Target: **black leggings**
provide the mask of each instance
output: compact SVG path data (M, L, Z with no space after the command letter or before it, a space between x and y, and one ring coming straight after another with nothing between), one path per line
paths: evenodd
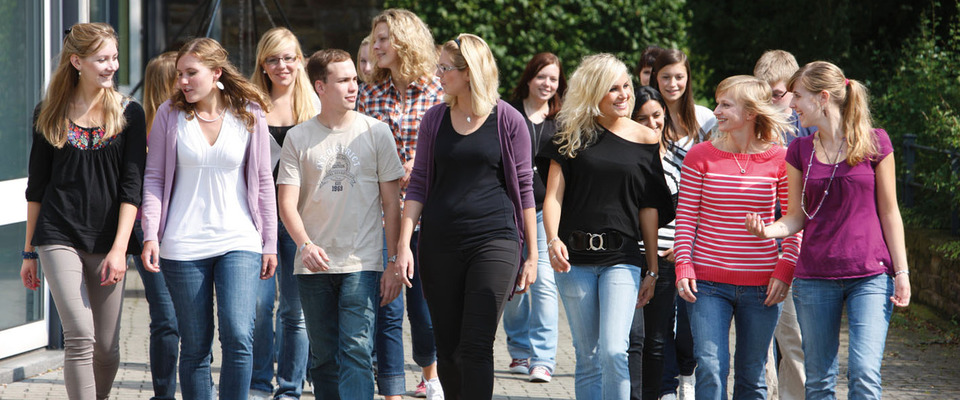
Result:
M493 344L505 302L515 282L518 265L520 248L517 241L497 239L466 249L456 249L439 246L434 247L426 240L420 243L421 281L433 324L437 350L438 371L445 397L450 400L465 399L480 399L489 400L493 394Z
M630 345L628 351L628 361L631 384L631 400L654 400L659 399L664 367L664 349L668 338L673 336L676 289L674 285L675 277L675 265L658 256L659 277L656 282L654 295L648 304L643 307L642 311L635 314L630 336Z

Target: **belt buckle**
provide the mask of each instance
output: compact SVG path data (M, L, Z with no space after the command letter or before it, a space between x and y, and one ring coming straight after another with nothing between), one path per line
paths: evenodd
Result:
M606 250L604 243L604 237L605 233L596 234L594 233L588 233L589 237L587 250L594 251ZM593 239L598 239L599 244L595 246L595 240Z

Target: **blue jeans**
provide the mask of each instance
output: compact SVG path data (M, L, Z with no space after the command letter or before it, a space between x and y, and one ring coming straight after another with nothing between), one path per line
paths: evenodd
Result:
M372 370L372 357L376 310L379 302L377 294L381 272L363 271L354 273L297 275L309 341L311 358L310 371L314 386L314 392L317 399L371 399L374 395L374 378Z
M293 274L295 258L297 254L297 246L281 222L278 226L278 253L279 265L273 278L261 282L258 290L256 323L254 332L253 375L250 387L256 390L272 393L276 398L285 397L300 398L308 361L309 345L307 337L297 281ZM274 334L273 307L278 282L280 296L276 319L276 333ZM275 358L277 362L276 377L278 390L274 393L272 383L274 375L273 362Z
M727 399L726 387L730 361L729 341L731 319L735 323L736 333L734 368L735 374L733 399L765 399L767 392L764 373L767 354L780 313L781 304L767 307L763 303L766 297L766 286L745 286L697 280L696 302L687 304L694 344L694 354L697 360L696 379L696 399Z
M145 270L141 258L137 256L132 256L144 286L145 296L147 301L150 319L149 359L154 395L150 400L173 400L177 387L177 364L180 342L175 309L173 302L162 273L153 273ZM143 243L143 234L139 219L134 224L134 234L138 243Z
M516 295L506 303L502 319L507 341L508 350L512 358L521 359L530 359L530 366L545 366L552 374L555 366L558 330L558 293L553 270L550 264L542 218L542 212L537 212L537 230L538 258L537 279L524 294ZM522 254L526 254L525 248Z
M676 394L679 384L678 375L692 376L696 367L696 361L693 354L693 342L686 302L677 295L674 299L675 307L675 322L673 334L667 336L664 347L664 368L662 381L660 387L660 395L671 393Z
M890 297L894 291L893 279L884 273L870 277L832 280L810 279L794 279L793 294L800 326L805 362L806 381L805 388L807 400L834 399L838 369L838 357L839 337L842 309L846 306L849 326L848 399L881 399L881 365L887 331L893 307Z
M627 352L629 345L629 336L639 290L641 270L636 266L624 264L609 266L572 266L569 272L556 274L556 281L567 316L573 338L576 355L575 380L575 394L578 399L628 399L630 392L630 384Z
M404 309L404 296L398 296L394 301L378 309L375 342L377 358L377 381L380 396L405 395L404 360L402 325ZM418 252L419 235L416 233L411 236L410 246L414 256L414 276L411 282L413 286L405 289L407 314L410 324L412 343L412 358L420 368L432 365L436 360L436 348L433 333L433 326L422 290ZM388 256L385 243L383 257L385 270Z
M161 259L161 268L174 304L181 336L181 344L179 372L183 399L212 399L213 384L210 370L214 323L213 319L214 293L215 289L220 340L222 351L219 391L220 399L242 399L247 397L252 370L253 331L256 301L255 297L262 263L262 254L246 251L232 251L223 255L200 260L184 261Z

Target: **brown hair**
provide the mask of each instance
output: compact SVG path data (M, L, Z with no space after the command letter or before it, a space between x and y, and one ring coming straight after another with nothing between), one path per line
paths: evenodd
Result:
M559 70L559 77L557 89L553 97L548 101L549 107L546 118L553 118L560 110L562 106L562 98L566 90L566 80L563 71L562 65L559 59L554 53L546 52L535 54L527 64L513 93L513 99L520 102L529 96L529 82L535 78L544 67L551 65L556 65Z
M65 36L57 67L53 73L39 111L35 125L38 130L50 144L61 149L67 140L68 112L70 103L76 93L76 89L79 83L79 71L71 64L71 56L76 55L81 58L91 56L102 48L107 42L112 41L115 46L119 43L115 30L109 25L104 23L80 23L74 25ZM99 100L102 114L100 127L105 131L104 139L117 135L126 125L119 93L114 86L102 90Z
M866 87L856 80L846 78L840 68L831 63L823 61L815 61L805 65L792 76L787 84L788 90L792 91L798 85L815 94L825 92L829 94L831 102L838 106L841 119L841 128L844 133L847 147L847 154L846 161L851 166L855 166L867 158L872 158L878 154L878 146L874 135L871 115L868 104L868 93Z
M789 52L782 50L768 50L758 59L755 65L753 75L760 79L766 81L771 87L778 82L782 82L786 83L799 68L799 66L794 56Z
M671 123L665 124L663 132L665 138L670 141L675 141L681 139L680 130L685 134L681 136L692 136L695 144L701 140L699 132L701 128L696 118L696 112L692 87L691 69L688 58L683 51L676 49L668 49L662 51L657 57L651 73L650 86L660 91L657 75L661 69L673 64L682 63L687 73L687 81L684 92L678 101L677 120L671 119Z
M298 64L293 84L292 108L297 123L301 123L315 116L317 112L314 105L312 87L309 83L303 67L303 55L299 41L291 31L283 27L276 27L265 32L258 43L255 69L251 77L251 82L268 96L271 92L273 84L263 67L269 57L277 54L285 47L293 46Z
M160 105L171 97L176 91L177 74L176 67L177 52L170 51L161 54L149 61L144 72L143 105L145 116L147 133L149 134L155 114Z
M316 52L311 55L307 62L307 72L312 86L318 81L326 82L328 71L328 65L332 63L349 61L352 60L350 54L343 50L339 49L324 49Z
M254 115L246 110L247 102L257 103L266 113L270 109L271 103L264 93L244 78L228 59L228 53L216 40L209 38L196 38L183 45L177 55L177 63L185 54L191 54L197 58L201 64L212 70L220 69L222 72L219 80L225 88L220 92L226 104L237 117L244 122L248 130L252 130L256 122ZM195 104L187 102L182 91L177 91L173 97L173 106L177 109L184 111L191 120L195 114Z
M642 53L638 62L635 72L636 78L637 76L638 80L642 72L643 68L648 67L652 69L657 57L664 49L658 46L652 45L646 48Z

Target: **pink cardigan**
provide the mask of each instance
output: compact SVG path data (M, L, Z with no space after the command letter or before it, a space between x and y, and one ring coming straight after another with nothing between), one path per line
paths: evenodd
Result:
M143 187L142 214L142 227L145 241L162 239L176 173L177 139L177 126L180 110L173 108L169 99L158 108L148 139L148 150ZM246 107L257 119L245 157L247 193L248 206L255 226L262 238L263 254L277 254L277 214L275 190L272 174L269 141L269 133L264 114L261 108L254 103L249 103Z

